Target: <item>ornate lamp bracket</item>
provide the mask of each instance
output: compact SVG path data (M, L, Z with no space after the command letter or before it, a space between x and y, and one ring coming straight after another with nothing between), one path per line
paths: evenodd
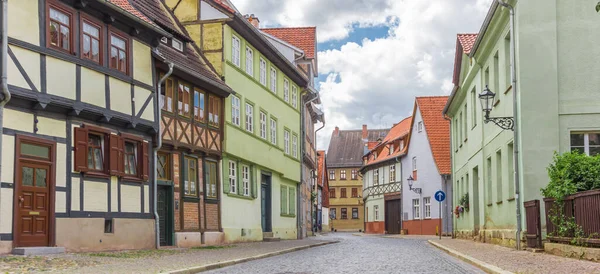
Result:
M499 127L505 130L509 130L514 131L514 118L512 117L487 117L486 115L485 123L492 122L498 126Z

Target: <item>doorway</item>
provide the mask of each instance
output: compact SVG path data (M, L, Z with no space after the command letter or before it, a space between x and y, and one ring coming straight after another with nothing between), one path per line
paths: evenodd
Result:
M400 234L401 226L401 199L397 199L393 200L385 200L385 229L387 232L387 234Z
M261 174L261 223L263 232L272 232L271 217L271 176L266 174Z
M172 186L160 185L159 184L157 194L157 210L159 218L159 228L160 246L169 246L173 245L173 229L173 198Z
M22 136L17 136L16 141L15 192L14 193L14 220L13 224L14 238L14 247L22 247L49 246L53 245L54 225L55 183L54 179L55 169L55 143L35 138Z

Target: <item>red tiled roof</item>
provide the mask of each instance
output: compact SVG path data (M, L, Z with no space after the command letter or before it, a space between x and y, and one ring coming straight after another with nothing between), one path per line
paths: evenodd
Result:
M464 53L468 55L471 51L476 41L478 34L474 33L476 34L457 34L457 38L463 49Z
M152 21L133 6L129 2L128 0L106 0L108 1L133 15L143 20L152 25L156 26Z
M212 2L231 13L234 14L236 13L235 9L234 9L228 5L225 1L221 0L212 0Z
M314 58L316 49L316 27L290 27L288 28L262 28L261 31L278 38L304 51L307 58Z
M451 174L450 143L450 125L449 121L445 119L442 113L449 96L433 96L429 97L416 97L416 105L419 107L425 129L433 156L435 162L438 168L439 174Z
M406 152L407 146L405 146L401 151L399 146L396 146L390 155L389 151L390 146L386 145L391 143L405 136L409 133L412 120L412 117L407 117L397 124L392 127L389 132L384 139L374 150L379 150L378 154L376 159L370 158L365 166L367 166L389 160L399 156Z
M323 199L322 204L323 207L329 207L329 191L328 176L325 176L327 172L325 162L325 151L321 150L316 152L318 156L317 175L317 184L323 188L322 199Z

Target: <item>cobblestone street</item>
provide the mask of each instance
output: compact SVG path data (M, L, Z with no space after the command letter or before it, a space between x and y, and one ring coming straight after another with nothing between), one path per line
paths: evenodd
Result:
M409 239L387 238L372 236L361 237L346 233L335 233L321 238L339 240L340 243L299 251L260 260L253 261L204 273L259 273L302 274L315 273L405 273L483 273L482 271L447 254L428 244L425 239Z

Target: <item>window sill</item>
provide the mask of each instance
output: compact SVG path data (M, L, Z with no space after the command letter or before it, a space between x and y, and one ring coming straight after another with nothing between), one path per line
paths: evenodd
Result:
M494 204L492 203L488 203L487 206L492 206Z
M123 181L139 183L143 183L144 181L140 178L136 177L132 177L124 176L122 178Z
M430 220L432 218L430 217L425 217L424 220Z
M511 197L507 199L508 202L516 200L515 199L515 197Z
M84 178L86 177L91 178L95 178L108 179L112 176L111 175L103 173L95 172L86 172L82 174L84 174Z
M352 220L358 220L360 218L352 218Z
M281 217L291 218L295 218L297 216L294 214L280 214Z
M208 204L218 204L219 202L220 201L216 198L205 198L204 202Z
M503 201L497 201L496 204L499 205L503 203Z
M199 197L185 196L183 198L184 203L185 202L199 202L200 200L200 198Z
M250 200L254 200L257 199L251 196L240 195L238 194L232 193L228 193L227 196L229 197L241 199Z

